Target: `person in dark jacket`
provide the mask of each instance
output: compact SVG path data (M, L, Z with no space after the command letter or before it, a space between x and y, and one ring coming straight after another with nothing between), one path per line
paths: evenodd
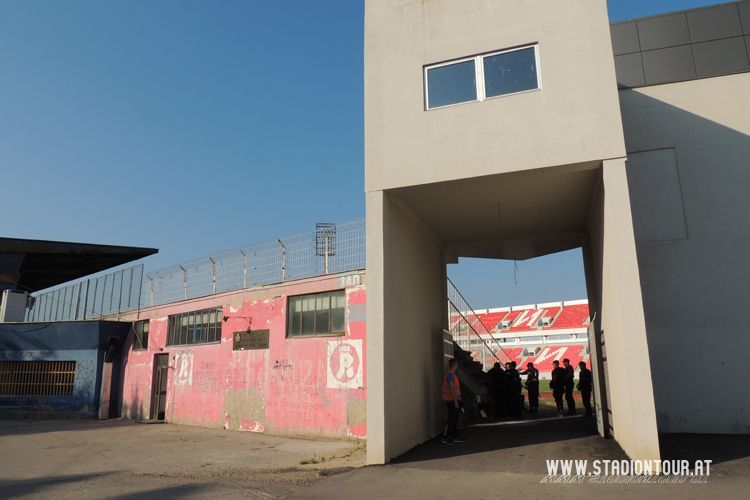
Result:
M559 366L559 361L555 360L553 362L553 369L551 373L551 379L550 386L553 392L553 396L557 407L558 415L562 416L564 412L563 401L563 396L565 389L565 383L566 373L564 369Z
M539 371L534 367L532 362L527 363L527 364L527 369L519 373L522 375L528 375L525 384L527 389L529 404L529 413L536 413L538 409L539 399Z
M499 362L495 362L493 368L488 371L491 383L491 392L494 402L494 417L498 418L505 415L506 404L505 399L505 374Z
M514 360L509 363L506 363L506 375L505 380L506 386L507 408L510 415L515 418L522 418L522 402L521 398L522 392L522 386L520 376Z
M575 401L573 397L573 392L575 385L575 375L574 370L568 358L563 359L563 363L566 375L565 380L565 386L564 390L565 394L565 398L568 408L566 415L575 415L576 413Z
M586 366L586 362L582 361L579 364L579 376L578 389L581 394L583 405L585 409L585 415L589 416L593 415L590 398L591 397L593 382L592 373Z

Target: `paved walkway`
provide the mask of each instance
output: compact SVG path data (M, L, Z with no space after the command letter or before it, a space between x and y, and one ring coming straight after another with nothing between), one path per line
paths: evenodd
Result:
M546 459L626 459L625 454L613 440L606 440L596 436L593 420L583 417L567 417L563 419L546 419L510 425L504 424L472 427L463 432L467 442L448 447L436 440L425 443L386 466L367 467L328 478L296 493L296 498L328 499L363 498L413 499L418 498L442 499L553 498L628 498L633 499L698 498L705 499L707 495L720 495L726 498L745 498L750 488L750 436L706 437L698 453L688 453L695 438L672 437L668 446L672 454L684 458L712 458L716 461L707 484L596 484L585 481L581 484L539 484L547 474Z
M320 472L342 467L362 465L364 458L364 448L351 441L296 439L261 434L165 424L140 424L122 421L0 421L0 498L114 498L123 499L174 498L283 498L321 479Z

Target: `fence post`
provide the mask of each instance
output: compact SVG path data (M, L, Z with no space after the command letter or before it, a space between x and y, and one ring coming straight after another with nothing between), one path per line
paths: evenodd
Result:
M180 265L179 266L183 273L183 283L184 295L184 299L187 299L187 287L188 275L187 270L184 266Z
M118 320L120 319L120 315L122 310L122 295L123 291L124 279L125 270L120 270L119 272L121 276L120 285L120 290L118 302ZM132 275L131 277L131 282L132 280Z
M154 304L154 296L155 292L154 287L154 280L152 276L148 275L147 276L148 281L149 279L150 285L150 305L153 306Z
M279 239L277 240L281 248L282 256L282 281L286 281L287 272L286 271L286 247L282 241L283 240Z
M247 275L248 271L247 260L247 255L244 249L240 249L240 251L243 257L243 289L247 288Z
M213 257L209 257L210 263L211 261L212 277L212 293L216 295L216 262L214 258Z

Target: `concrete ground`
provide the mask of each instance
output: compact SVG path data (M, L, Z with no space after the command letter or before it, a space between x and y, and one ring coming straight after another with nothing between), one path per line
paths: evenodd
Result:
M415 448L387 466L364 467L364 446L355 442L283 438L270 435L162 424L150 425L116 421L56 421L34 422L0 421L0 498L285 498L320 498L457 499L590 497L655 499L672 498L704 498L708 495L726 498L745 498L750 490L750 436L705 436L673 435L662 437L662 454L668 459L713 459L714 463L707 484L599 484L586 481L579 484L541 483L547 474L545 459L626 459L616 442L597 437L592 419L584 417L530 419L520 423L504 421L474 426L463 431L464 443L448 446L435 439Z
M726 498L746 498L750 487L750 436L670 436L662 442L663 458L713 459L714 463L707 484L598 484L586 478L579 484L539 483L547 476L546 459L626 459L625 454L613 440L605 440L596 435L593 422L589 417L574 417L542 419L518 423L503 422L472 427L462 432L466 442L447 447L436 439L417 447L386 466L367 467L330 477L296 493L294 498L319 499L351 498L354 494L361 498L411 499L418 498L442 499L543 498L636 498L640 500L672 498L704 498L708 495Z
M139 499L176 497L199 498L271 498L286 497L343 468L363 465L365 445L350 441L296 439L250 433L164 424L140 424L131 422L79 420L70 421L0 421L0 498L96 498Z

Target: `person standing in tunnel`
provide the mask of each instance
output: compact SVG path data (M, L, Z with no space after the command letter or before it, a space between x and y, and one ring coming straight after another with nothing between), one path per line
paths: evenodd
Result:
M564 384L565 397L568 408L566 415L576 415L575 401L573 397L573 392L575 385L575 376L574 369L570 363L570 359L564 358L563 362L565 373L565 386Z
M537 413L539 402L539 371L534 367L532 362L527 362L527 369L519 373L522 375L527 375L525 385L527 389L529 404L529 413Z
M558 415L561 416L564 414L563 400L563 396L565 389L565 383L566 373L564 369L559 366L559 360L553 360L553 369L551 373L551 379L550 386L553 392L553 396L556 404Z
M494 417L499 418L505 414L505 376L502 368L499 362L494 363L493 368L488 371L491 383L491 392L494 403Z
M506 372L507 374L506 382L509 388L508 395L509 414L515 418L522 418L523 405L522 396L522 385L520 375L516 367L516 361L510 361L509 368Z
M591 395L593 383L592 373L586 366L586 362L582 361L579 364L579 376L578 389L581 393L582 401L585 411L585 416L592 416L593 414L591 403Z
M458 365L456 358L452 358L449 362L449 370L443 375L442 390L442 399L446 405L447 413L447 420L442 442L449 445L452 445L460 441L458 438L458 422L461 405L461 396L460 381L456 372Z

